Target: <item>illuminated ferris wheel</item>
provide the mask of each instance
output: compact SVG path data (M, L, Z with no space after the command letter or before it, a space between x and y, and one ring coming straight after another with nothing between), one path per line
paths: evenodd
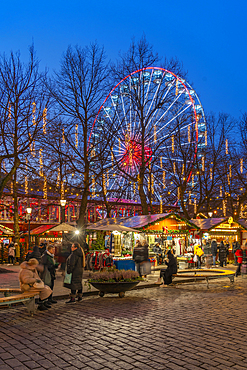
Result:
M109 150L104 163L104 180L101 186L105 191L107 197L112 198L116 197L120 188L123 193L122 198L139 200L138 183L141 174L143 178L143 188L147 199L151 193L153 201L160 202L167 192L174 192L174 198L176 192L173 186L174 182L174 176L185 176L186 182L190 180L194 161L196 156L203 152L205 145L205 138L206 126L203 108L195 91L186 81L174 73L163 68L155 67L148 67L133 72L121 80L111 91L104 101L95 119L89 139L89 146L93 142L97 149L97 142L103 133L113 134ZM92 181L91 193L95 197L100 185Z

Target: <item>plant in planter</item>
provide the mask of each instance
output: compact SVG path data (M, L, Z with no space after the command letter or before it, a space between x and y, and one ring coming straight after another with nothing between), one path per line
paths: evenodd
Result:
M97 272L90 274L90 277L88 281L91 285L100 290L99 296L103 297L106 292L111 293L119 293L119 297L124 297L126 291L131 289L135 287L139 282L143 280L136 271L130 270L119 270L112 268L106 270L101 272Z

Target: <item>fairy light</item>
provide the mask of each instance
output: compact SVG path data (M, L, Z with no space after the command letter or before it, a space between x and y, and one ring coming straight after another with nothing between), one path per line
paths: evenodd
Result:
M185 170L185 166L183 162L182 169L182 175L183 175Z
M230 185L230 177L228 173L227 176L228 185Z
M166 187L166 174L164 170L163 172L163 189L167 188Z
M136 185L134 181L133 186L133 192L135 195L136 191Z
M224 196L223 195L222 190L222 186L220 186L220 197Z
M191 205L192 204L191 199L191 191L189 191L189 205Z
M157 139L156 130L156 125L154 125L154 142L155 144Z
M226 216L226 201L224 198L222 204L223 211L223 215Z
M106 185L105 178L105 174L103 174L103 191L105 195L106 193Z
M47 199L47 180L46 176L44 176L44 180L43 191L43 198L46 199Z
M197 212L197 208L196 197L194 200L194 214L198 213Z
M163 164L162 161L162 157L160 157L160 168L162 169Z
M28 178L29 177L25 176L25 193L27 196L28 192Z
M32 104L33 105L32 112L32 122L35 127L36 123L36 105L34 101Z
M78 147L78 124L76 124L75 127L75 145L77 149Z
M6 168L5 161L3 159L2 163L5 174L6 172Z
M173 171L175 175L176 173L176 165L174 161L173 163Z
M39 157L40 169L39 173L42 178L43 176L43 159L42 150L44 149L40 148L39 153Z
M35 140L33 140L32 147L32 155L34 158L36 154L35 149Z
M226 139L225 142L225 153L228 154L228 139Z
M177 97L178 93L178 78L176 81L176 89L175 94Z
M174 154L174 135L172 135L172 151Z
M231 179L232 175L232 167L230 163L229 168L229 176Z
M111 147L111 155L112 165L114 165L114 158L113 151L113 147Z
M121 141L119 137L119 154L121 154Z
M65 131L63 126L62 133L62 144L66 143L65 142Z
M109 187L109 170L107 170L107 187Z
M180 199L180 187L177 188L178 199Z
M8 106L8 119L10 122L11 118L11 104L9 101Z
M241 158L240 161L240 172L243 173L243 158Z
M57 177L56 186L58 189L60 182L60 169L58 166L57 171Z
M205 171L205 159L203 155L202 158L202 171Z
M64 199L64 181L62 181L61 184L61 199Z
M207 146L207 131L205 131L205 146Z
M93 174L92 177L92 197L95 197L95 178Z
M245 217L243 215L244 208L243 204L241 204L240 209L240 213L239 217L241 218Z
M191 128L189 124L188 129L188 141L190 144L191 140Z
M154 183L153 172L151 175L151 191L153 195L154 193Z
M211 167L210 169L210 180L214 179L213 178L213 171Z
M43 133L46 134L46 130L47 120L47 109L46 107L43 111Z
M194 187L194 173L192 176L192 187Z
M163 211L163 203L161 198L160 200L160 212L162 215Z

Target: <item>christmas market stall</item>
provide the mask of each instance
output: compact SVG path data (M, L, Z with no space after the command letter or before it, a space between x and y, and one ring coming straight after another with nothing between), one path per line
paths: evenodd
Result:
M0 225L0 263L7 262L8 260L8 247L14 235L14 231L11 229L3 225Z
M197 234L199 243L201 244L202 240L205 239L209 240L210 242L214 239L216 240L218 245L222 241L229 246L229 254L228 259L233 261L234 257L232 251L233 243L237 241L241 245L247 235L246 231L247 229L247 222L242 219L238 220L234 220L230 217L228 218L218 218L196 219L191 219L190 222L199 228L200 232Z

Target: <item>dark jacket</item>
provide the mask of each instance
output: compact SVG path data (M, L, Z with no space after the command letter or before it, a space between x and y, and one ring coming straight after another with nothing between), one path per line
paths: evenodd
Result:
M83 269L85 265L85 258L83 250L80 248L76 248L78 249L73 250L66 262L67 273L69 274L72 273L72 277L71 284L64 283L64 287L66 287L72 290L75 290L82 289L82 285Z
M216 256L217 254L217 243L214 239L211 244L211 252L213 256Z
M207 243L203 246L204 254L204 255L208 256L206 255L211 255L212 251L211 247L209 242L205 242Z
M133 254L133 260L137 263L143 262L144 261L148 261L149 256L148 249L148 244L142 245L139 243L138 245L134 247Z
M40 251L38 246L34 246L33 249L33 251L32 252L27 254L26 257L26 261L28 261L32 258L34 258L38 260L39 263L41 259L41 256Z
M42 256L41 259L40 263L44 266L44 271L42 275L41 273L41 278L43 281L43 277L47 269L50 274L52 280L54 280L57 278L55 277L56 273L55 262L53 257L49 255L47 249Z
M168 258L169 262L165 261L166 266L167 264L166 275L170 275L171 276L172 274L176 274L177 272L177 264L176 260L174 256L171 252L172 251L168 251Z
M219 258L220 262L224 262L226 260L227 254L226 248L223 242L221 242L219 248Z

